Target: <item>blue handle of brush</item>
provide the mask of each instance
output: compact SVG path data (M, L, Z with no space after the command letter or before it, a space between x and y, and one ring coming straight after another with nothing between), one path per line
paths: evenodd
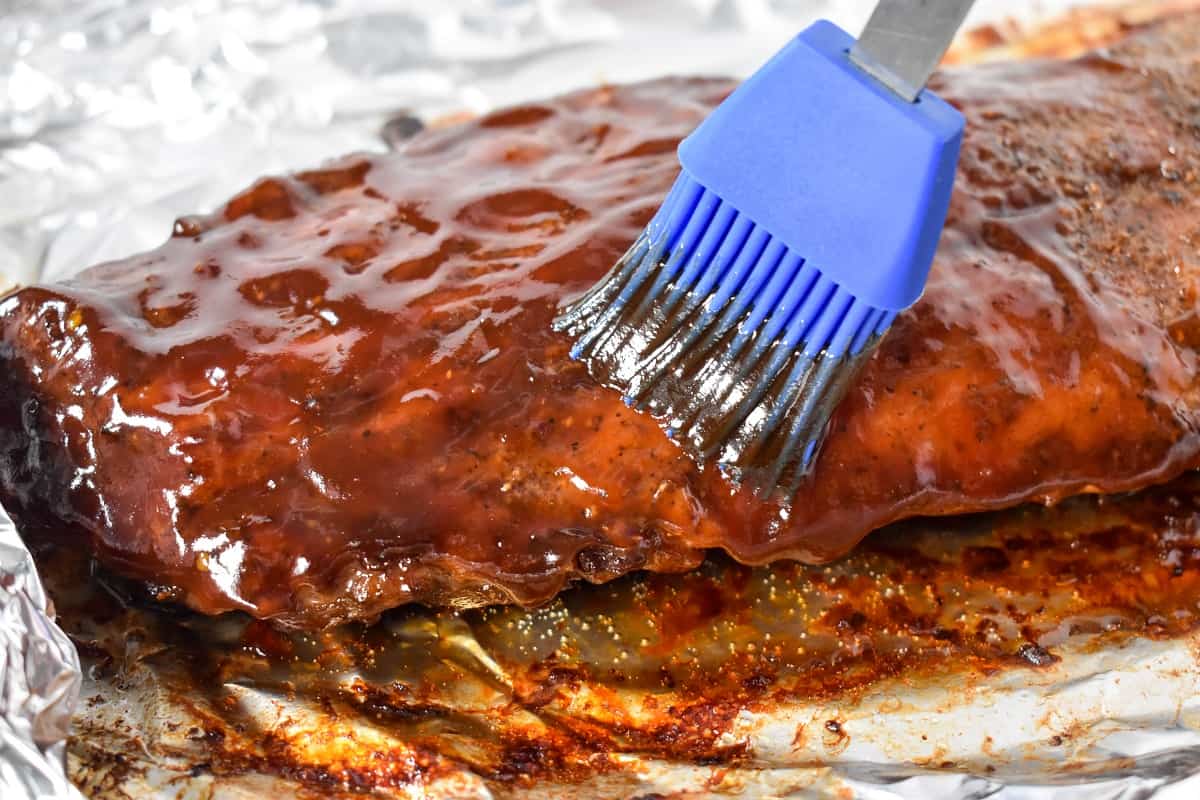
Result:
M740 87L678 148L683 171L800 255L843 290L877 308L896 312L914 303L923 289L946 215L965 121L958 111L926 89L911 103L905 102L852 64L848 55L855 39L832 23L821 20L805 30Z

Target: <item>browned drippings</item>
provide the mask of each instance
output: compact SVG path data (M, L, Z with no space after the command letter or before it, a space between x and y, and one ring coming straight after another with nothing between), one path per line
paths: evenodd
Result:
M393 154L351 157L311 172L260 181L212 216L180 220L173 238L154 251L87 271L69 284L22 290L0 301L0 493L30 541L49 536L93 550L108 566L200 611L242 610L285 626L315 628L345 619L368 619L412 600L457 607L548 601L572 579L607 581L635 570L686 571L717 547L743 563L837 558L872 530L899 518L982 510L1094 491L1120 491L1166 480L1197 463L1197 363L1187 326L1200 269L1195 98L1200 90L1200 25L1189 15L1078 61L991 65L941 75L933 87L966 113L968 126L949 219L925 297L898 320L836 414L815 474L783 506L734 489L714 469L701 470L663 435L654 419L631 411L567 358L568 339L549 330L557 309L601 276L633 239L677 174L672 146L730 89L729 81L669 80L585 92L418 134Z
M1116 646L1132 637L1174 638L1196 630L1200 609L1200 476L1190 475L1164 487L1125 497L1072 499L1054 508L1029 507L978 517L902 523L875 534L844 560L827 566L781 565L753 569L718 558L683 576L646 575L570 590L541 610L506 608L455 613L413 609L390 612L375 626L348 625L313 634L285 634L241 614L216 619L188 612L165 614L155 602L114 605L110 595L78 572L87 567L60 549L42 559L63 624L114 686L148 669L165 688L169 704L187 706L203 723L186 756L221 776L246 771L285 775L311 786L369 789L417 784L451 768L466 768L505 788L537 780L571 781L616 767L612 754L632 753L694 763L735 764L754 760L754 752L721 739L740 712L770 713L794 701L824 701L832 708L849 708L860 695L894 678L902 686L962 684L964 692L998 671L1048 669L1067 652ZM295 719L277 728L273 715L255 716L237 699L240 687L314 711L317 723ZM803 733L831 757L849 744L851 733L835 716ZM384 741L350 735L313 744L312 726L347 732L364 723Z

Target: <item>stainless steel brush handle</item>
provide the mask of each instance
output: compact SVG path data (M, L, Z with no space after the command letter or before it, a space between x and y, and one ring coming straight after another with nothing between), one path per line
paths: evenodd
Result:
M850 60L907 102L914 101L947 49L975 0L880 0L860 37L850 51Z

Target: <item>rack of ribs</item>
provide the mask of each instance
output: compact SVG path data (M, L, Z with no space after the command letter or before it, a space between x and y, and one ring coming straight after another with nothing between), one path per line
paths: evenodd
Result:
M168 242L148 253L91 268L60 284L23 288L0 300L0 499L33 545L88 548L106 568L147 584L155 596L211 613L239 609L282 626L316 628L412 602L459 607L546 601L572 580L605 581L634 570L677 571L693 568L714 547L745 563L836 559L872 530L903 517L977 511L1086 492L1119 492L1162 481L1200 464L1197 291L1200 263L1200 16L1155 25L1109 50L1072 61L1038 61L965 68L936 76L933 87L969 119L951 210L927 292L891 331L836 414L814 475L790 498L761 499L684 456L651 417L630 410L568 358L569 341L549 328L556 311L601 276L637 235L676 176L675 146L732 87L728 81L671 79L586 91L418 134L392 154L354 156L294 176L262 180L212 215L181 219Z

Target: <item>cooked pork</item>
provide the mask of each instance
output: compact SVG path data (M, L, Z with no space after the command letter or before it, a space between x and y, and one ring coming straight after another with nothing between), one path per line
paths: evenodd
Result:
M0 496L28 539L90 549L108 568L150 584L158 595L209 613L238 609L294 627L319 627L413 601L461 606L545 601L572 579L605 581L632 570L676 571L694 567L711 547L745 562L836 559L873 529L903 517L965 512L1157 483L1200 464L1197 285L1200 270L1200 17L1164 24L1081 60L993 65L941 74L933 88L963 110L969 121L950 214L927 292L896 324L837 413L815 473L789 501L759 499L679 452L651 417L631 411L567 357L569 341L549 328L556 311L601 276L631 243L677 175L674 146L732 86L723 80L668 80L584 92L419 134L395 154L354 156L311 172L260 181L212 216L182 219L167 243L149 253L89 269L67 283L22 289L0 301Z

